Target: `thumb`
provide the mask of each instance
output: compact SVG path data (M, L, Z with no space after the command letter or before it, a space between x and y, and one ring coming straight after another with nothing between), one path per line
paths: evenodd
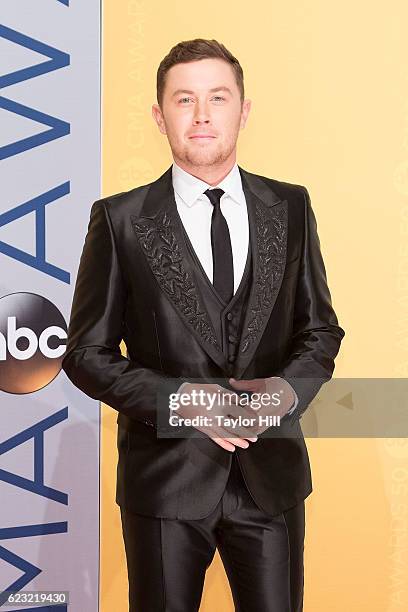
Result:
M232 386L240 388L244 388L248 387L248 381L244 380L237 380L234 378L229 378L229 382Z

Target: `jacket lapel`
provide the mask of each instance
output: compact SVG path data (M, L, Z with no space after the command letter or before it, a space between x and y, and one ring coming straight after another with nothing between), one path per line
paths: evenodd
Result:
M281 285L286 263L288 223L288 200L281 200L275 192L258 176L239 168L248 208L253 265L253 276L250 294L242 329L240 343L233 371L233 376L238 379L242 378L244 373L254 356L271 314Z
M130 215L132 226L139 241L141 248L154 275L161 288L178 312L187 328L195 337L207 354L224 370L227 364L225 356L219 343L208 312L195 280L195 274L186 251L182 232L181 221L177 212L177 206L175 201L170 167L158 180L152 183L144 202L139 215Z
M172 184L171 166L162 176L151 184L139 214L130 216L133 229L138 239L142 251L160 287L177 310L186 326L210 357L225 371L230 367L218 341L208 312L195 280L195 275L186 250ZM233 373L233 377L240 378L253 358L271 313L279 291L285 267L288 223L287 200L282 200L258 176L239 168L247 203L253 264L253 278L238 351Z

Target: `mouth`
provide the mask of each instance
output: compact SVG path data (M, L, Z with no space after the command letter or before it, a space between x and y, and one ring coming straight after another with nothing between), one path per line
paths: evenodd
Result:
M205 134L198 134L188 137L191 139L212 139L217 137L211 135Z

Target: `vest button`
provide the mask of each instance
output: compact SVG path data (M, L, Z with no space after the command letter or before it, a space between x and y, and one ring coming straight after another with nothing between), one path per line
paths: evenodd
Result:
M227 319L230 321L232 320L233 316L231 312L230 311L227 315Z
M228 337L228 340L233 343L237 342L236 341L236 337L234 335L230 334Z
M231 363L235 361L235 356L233 355L229 355L228 357L228 361Z

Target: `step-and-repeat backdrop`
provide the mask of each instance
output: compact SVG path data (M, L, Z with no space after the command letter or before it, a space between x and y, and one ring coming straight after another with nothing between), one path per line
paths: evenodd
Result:
M254 101L250 118L239 140L239 164L251 172L307 186L314 206L335 310L347 334L336 362L336 377L407 378L408 102L406 0L386 4L344 0L340 7L324 0L288 3L260 0L250 6L242 0L208 0L198 19L190 0L154 3L148 0L0 0L0 611L101 612L127 609L127 575L119 512L115 503L116 447L116 411L93 401L73 386L61 368L74 285L93 200L153 181L171 164L170 151L151 116L157 65L175 43L197 37L214 38L227 45L243 65L247 96ZM305 581L305 611L405 612L408 605L408 440L384 438L307 439L315 490L306 502ZM218 553L206 575L201 611L233 611L230 589ZM101 99L103 103L103 181L101 189ZM7 604L5 591L15 592L13 605ZM70 605L56 607L68 593Z
M61 369L74 284L92 202L100 196L100 1L72 2L68 0L1 0L0 36L0 401L0 610L68 610L55 604L69 600L69 609L90 612L98 610L99 554L99 404L75 388Z

